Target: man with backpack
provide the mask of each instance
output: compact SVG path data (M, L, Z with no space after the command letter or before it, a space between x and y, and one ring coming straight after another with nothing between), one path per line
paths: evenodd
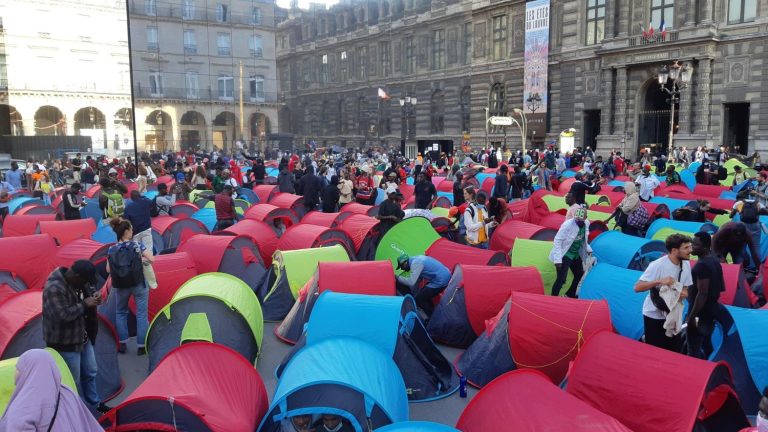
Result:
M101 194L99 197L99 206L102 211L103 219L104 223L108 224L111 218L122 216L125 210L125 203L123 195L128 192L127 187L115 179L109 177L101 178L99 182L101 189Z
M760 214L768 214L766 207L756 200L756 193L754 189L746 189L739 192L737 197L738 201L734 205L732 210L729 216L732 220L739 213L740 220L746 227L753 240L753 244L758 245L760 244L762 232L762 225L759 219Z
M176 203L177 196L174 194L169 194L167 185L164 183L160 183L157 187L158 195L154 199L154 206L151 213L151 217L162 216L169 216L171 207Z
M151 254L153 253L153 244L151 224L151 217L153 212L157 214L156 207L156 202L141 195L136 189L131 192L131 203L126 206L123 217L132 223L134 234L132 240L143 245L147 251Z

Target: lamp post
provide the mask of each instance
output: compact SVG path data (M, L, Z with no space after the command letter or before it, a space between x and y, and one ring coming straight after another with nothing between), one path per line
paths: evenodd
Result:
M676 59L669 67L665 65L660 68L658 74L658 82L661 90L670 96L668 100L671 105L668 145L668 156L672 154L673 145L674 125L675 104L679 102L679 98L681 91L687 87L693 73L693 66L688 63L680 65ZM670 88L666 87L669 82Z
M526 153L526 145L527 129L528 125L527 123L527 119L523 110L519 108L513 108L513 113L519 115L522 121L522 124L518 123L518 126L522 126L521 132L522 142L522 150L524 156Z
M405 115L406 125L406 142L410 139L410 118L415 108L414 108L417 102L417 97L404 96L406 98L400 98L399 101L400 105L404 111Z
M529 94L529 96L526 100L529 111L534 114L540 108L542 99L538 92L534 92Z

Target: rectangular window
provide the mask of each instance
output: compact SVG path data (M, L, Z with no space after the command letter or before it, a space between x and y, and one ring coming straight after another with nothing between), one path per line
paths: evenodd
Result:
M445 68L445 32L443 29L433 30L432 47L432 69L439 70Z
M311 81L311 63L309 59L304 59L302 67L302 88L309 88Z
M257 7L253 7L251 10L251 23L255 25L260 25L262 20L261 8Z
M228 20L228 6L223 4L219 3L216 8L216 20L219 22L227 22Z
M157 5L156 0L145 0L144 3L144 11L146 15L152 16L156 16L157 14Z
M325 54L321 56L320 66L321 70L320 79L320 84L323 85L327 84L329 79L329 69L328 56L329 55Z
M195 19L195 10L196 6L195 4L195 0L183 0L182 5L182 18L186 20L190 20Z
M492 56L493 60L499 60L504 59L507 51L507 29L508 17L505 15L493 17L493 49Z
M347 51L342 51L340 54L339 72L340 82L344 83L347 81L348 65Z
M199 84L198 73L194 71L188 71L185 73L186 95L187 99L199 99Z
M217 33L217 51L218 55L223 56L227 56L231 55L231 35L228 33Z
M219 99L224 100L234 100L234 78L230 76L220 76L218 79L218 95Z
M188 29L184 31L184 52L187 54L197 54L197 48L196 35L195 30Z
M391 42L382 42L379 44L381 67L381 76L385 77L389 76L391 68Z
M357 55L358 66L357 70L358 74L358 80L367 80L368 51L368 47L362 47L358 49L358 57Z
M465 23L463 31L463 39L462 64L469 64L471 58L472 48L472 23Z
M249 40L249 48L252 56L256 58L263 58L263 41L261 35L252 35Z
M150 94L154 97L159 97L163 96L163 83L162 76L160 72L151 72L149 76L150 90Z
M151 26L153 27L147 27L146 33L147 43L147 51L158 51L159 47L158 42L158 31L157 27Z
M404 43L405 45L404 49L405 53L405 60L404 69L405 73L413 73L416 68L416 56L415 41L413 36L405 38Z
M728 19L728 24L734 24L754 21L756 17L757 7L757 0L729 0Z
M264 87L264 75L252 75L249 80L250 88L250 95L251 101L255 101L262 102L265 100Z
M587 20L586 45L592 45L601 43L604 37L605 17L605 0L587 0Z
M664 22L666 29L674 28L674 0L652 0L651 5L651 22L655 29L660 28L662 21Z

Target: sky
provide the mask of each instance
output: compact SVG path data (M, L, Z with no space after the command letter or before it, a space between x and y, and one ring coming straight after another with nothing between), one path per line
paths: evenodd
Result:
M322 3L328 6L332 5L338 2L338 0L312 0L312 3ZM289 8L291 0L276 0L277 5L284 8ZM299 0L299 7L304 9L308 9L310 0Z

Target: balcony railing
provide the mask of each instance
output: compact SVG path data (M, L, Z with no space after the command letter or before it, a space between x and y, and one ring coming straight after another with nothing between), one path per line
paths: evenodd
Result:
M633 37L629 39L629 46L633 47L638 46L657 45L672 42L678 41L679 35L677 31L668 31L663 37L661 33L654 33L654 35L650 37L640 36Z
M263 10L259 20L255 22L250 9L241 11L228 9L227 12L226 20L221 20L222 16L217 11L214 7L206 9L199 6L192 9L185 9L181 3L172 3L158 2L155 14L147 14L144 7L144 0L130 0L130 10L132 15L146 17L150 19L161 18L175 18L187 21L206 21L210 23L234 24L241 25L274 27L274 18L270 16L267 10Z
M134 95L136 98L149 99L154 99L187 100L191 103L208 102L239 102L238 86L236 84L233 97L220 97L218 87L204 88L193 90L182 87L164 87L161 94L152 94L149 84L137 83L134 86ZM247 103L277 103L277 92L258 92L252 95L248 87L248 80L244 80L244 84L243 101Z

